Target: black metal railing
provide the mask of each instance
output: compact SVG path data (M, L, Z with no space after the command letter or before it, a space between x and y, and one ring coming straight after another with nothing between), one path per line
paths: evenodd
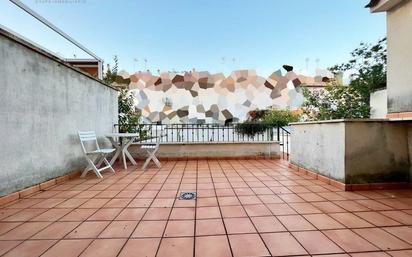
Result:
M120 130L140 134L140 138L147 138L146 142L154 142L158 140L165 143L177 143L208 142L258 142L279 141L284 159L289 157L289 143L290 133L285 127L267 127L260 132L253 135L249 135L244 133L239 133L236 128L236 124L228 124L224 125L220 124L158 124L154 123L152 124L122 124ZM115 123L114 128L117 133L119 130L119 125ZM163 135L160 137L160 132Z

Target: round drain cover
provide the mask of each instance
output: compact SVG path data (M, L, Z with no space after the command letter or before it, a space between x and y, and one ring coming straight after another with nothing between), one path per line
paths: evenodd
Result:
M191 200L196 198L196 193L194 192L182 192L180 195L180 199L183 200Z

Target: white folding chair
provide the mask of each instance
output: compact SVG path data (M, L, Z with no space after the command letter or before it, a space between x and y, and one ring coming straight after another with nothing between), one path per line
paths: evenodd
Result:
M79 139L80 137L81 146L87 161L88 165L82 173L81 177L85 177L89 170L93 170L97 176L97 177L102 178L101 171L108 169L110 169L114 174L115 172L110 163L107 161L106 156L111 153L115 151L115 149L100 149L95 132L93 131L78 131ZM107 165L99 169L103 162ZM88 148L92 148L92 150L88 150Z
M141 149L143 149L147 152L148 156L142 167L144 171L152 159L158 168L162 167L160 162L156 156L156 154L159 149L161 139L164 135L164 133L162 129L158 129L153 133L151 130L151 135L156 136L156 141L154 142L145 142L141 143Z

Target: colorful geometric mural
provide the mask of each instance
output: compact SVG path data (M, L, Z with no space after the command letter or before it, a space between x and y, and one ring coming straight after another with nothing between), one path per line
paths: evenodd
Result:
M141 110L142 116L150 122L173 123L224 123L228 121L241 121L245 119L249 110L262 109L269 107L297 109L303 103L303 97L297 87L316 85L320 86L324 85L325 78L321 76L310 77L296 74L291 66L285 66L286 73L282 74L281 70L274 72L267 78L257 75L254 70L240 70L232 72L229 76L225 77L223 73L212 74L208 72L201 72L193 71L181 73L174 73L168 72L162 73L158 76L153 75L149 72L138 72L131 75L124 71L119 72L117 83L126 85L134 96L136 107Z

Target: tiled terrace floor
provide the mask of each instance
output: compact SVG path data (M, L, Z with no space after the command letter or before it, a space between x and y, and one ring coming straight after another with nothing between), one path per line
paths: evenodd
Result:
M127 172L119 170L116 175L104 174L104 180L96 179L92 174L86 179L75 179L0 208L0 255L24 257L45 256L55 257L84 256L131 256L135 257L146 256L172 257L278 256L412 256L412 190L392 191L343 192L322 182L295 173L289 170L286 162L273 160L235 160L231 161L190 161L166 162L161 170L152 168L144 172L130 168ZM176 195L184 191L198 191L198 200L177 200Z

